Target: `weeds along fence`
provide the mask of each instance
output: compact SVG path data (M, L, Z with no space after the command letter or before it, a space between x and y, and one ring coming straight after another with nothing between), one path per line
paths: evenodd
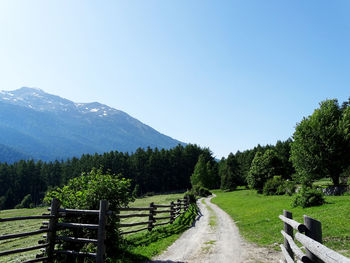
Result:
M147 211L147 214L122 214L108 210L108 201L100 200L100 206L99 210L81 210L60 208L60 203L57 199L53 199L49 209L50 213L39 216L29 216L6 218L0 218L0 222L27 220L49 219L49 221L43 221L40 229L34 231L4 235L0 236L0 241L32 236L42 234L44 239L38 241L39 245L5 251L0 251L0 262L2 262L1 257L40 249L41 253L37 254L35 258L24 261L24 263L45 262L52 262L61 255L67 255L73 257L85 257L94 258L97 263L104 262L106 249L105 245L106 233L106 228L108 221L108 217L114 214L120 219L133 218L148 217L148 221L144 222L124 223L120 223L118 227L123 228L143 225L147 225L147 227L130 231L121 232L122 235L130 234L144 230L151 231L154 227L173 223L177 217L186 212L189 207L189 200L185 198L183 199L178 199L176 203L172 202L168 205L159 205L152 203L146 208L120 208L120 211ZM93 244L96 248L96 253L85 252L70 250L58 249L56 245L65 243ZM80 237L75 234L73 237L60 234L63 231L68 229L77 230L91 230L96 234L87 238L85 237ZM66 222L66 220L74 221L74 217L81 217L84 216L92 221L85 223ZM170 216L156 216L159 214L166 214L167 212ZM156 222L165 219L169 221L159 223Z
M313 262L322 263L350 263L350 259L330 249L322 244L322 231L321 222L305 215L303 224L293 220L291 211L283 210L283 214L278 217L284 222L284 228L281 232L284 238L284 244L280 245L284 258L284 262L290 263L297 262L299 263L304 262L309 263ZM302 249L298 247L294 240L293 229L297 231L294 238L304 246L305 254Z

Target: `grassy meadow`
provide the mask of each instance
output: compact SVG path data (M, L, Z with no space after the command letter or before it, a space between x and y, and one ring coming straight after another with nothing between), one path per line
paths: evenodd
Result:
M193 222L192 221L194 211L192 207L192 212L188 213L192 216L180 217L172 226L157 227L149 234L147 230L136 234L125 235L127 241L129 239L127 246L129 252L135 254L136 260L137 263L137 258L147 258L151 255L157 254L177 239L178 235L184 231L189 222ZM0 236L2 235L33 231L39 229L43 220L30 220L7 222L0 223ZM137 199L132 203L130 203L130 207L148 207L151 202L158 204L170 204L171 201L175 201L183 198L184 194L171 194L167 195L158 195ZM8 240L0 241L0 251L4 251L37 245L43 234L39 234L39 235ZM26 209L13 209L0 211L0 218L34 215L40 215L45 212L47 212L47 207L42 208ZM4 262L15 263L34 258L40 252L38 250L2 257L0 258L0 262ZM125 223L131 223L139 221L147 221L149 218L130 218L121 220ZM146 226L135 226L137 227L123 228L123 231L127 231L144 227ZM157 216L166 216L169 214L161 214ZM122 212L130 214L134 212ZM133 256L129 256L130 260L134 257ZM142 240L141 244L137 240ZM154 242L149 242L153 240Z
M304 208L299 207L293 208L291 204L293 197L287 196L266 196L258 194L252 190L240 190L231 192L213 191L218 196L211 200L228 213L234 220L239 228L241 234L245 239L263 246L271 247L275 249L279 249L278 244L282 244L283 238L279 231L283 229L283 222L277 217L283 213L283 209L290 210L293 214L293 219L301 223L303 222L303 215L307 215L316 219L322 223L323 239L323 243L330 248L333 249L346 256L350 256L350 196L327 196L325 205L316 207Z
M3 235L11 234L34 231L39 229L43 220L26 220L7 222L0 222L0 236ZM37 245L43 234L32 236L0 241L0 251L5 251ZM35 208L33 209L18 209L4 210L0 211L0 218L16 217L20 216L41 215L42 213L47 212L47 208ZM0 257L0 262L8 262L15 263L20 262L34 258L37 253L41 252L38 250L23 253Z

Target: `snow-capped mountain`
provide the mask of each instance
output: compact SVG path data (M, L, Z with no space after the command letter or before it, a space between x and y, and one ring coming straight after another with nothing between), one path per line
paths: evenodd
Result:
M101 153L109 151L133 152L139 147L147 147L170 148L182 143L158 132L124 112L96 102L90 103L76 103L58 96L49 94L40 89L29 88L25 87L14 91L0 91L0 144L22 154L21 156L30 156L36 159L49 160L60 159L75 156L79 156L84 153ZM0 158L0 162L6 160Z

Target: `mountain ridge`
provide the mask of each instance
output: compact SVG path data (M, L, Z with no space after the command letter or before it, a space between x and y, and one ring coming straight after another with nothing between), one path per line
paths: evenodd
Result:
M139 148L154 147L168 149L184 143L163 134L126 113L98 102L78 103L47 93L40 89L24 87L13 91L0 91L0 144L31 158L45 160L43 161L68 158L86 153L100 153L112 151L132 152ZM5 161L0 158L0 162Z

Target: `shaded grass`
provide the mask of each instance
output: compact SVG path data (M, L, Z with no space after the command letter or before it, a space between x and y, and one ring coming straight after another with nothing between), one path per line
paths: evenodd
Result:
M323 243L330 248L339 252L346 256L350 256L350 196L327 196L326 199L327 204L318 207L302 208L299 207L295 208L291 207L292 197L286 196L268 196L260 195L252 190L244 190L231 192L214 191L217 197L212 199L212 202L218 205L230 215L235 221L240 230L240 233L248 240L263 246L269 246L279 250L277 243L280 244L284 241L280 232L283 228L283 223L277 216L282 214L284 209L291 211L293 214L293 219L301 223L303 222L303 214L307 215L321 221L323 234Z
M170 225L162 226L154 228L151 232L146 231L131 235L126 237L121 247L120 258L116 259L110 259L110 262L121 262L125 263L138 262L142 262L146 260L149 260L153 257L159 254L163 251L169 246L185 231L190 227L191 227L198 213L198 209L195 204L191 204L187 212L176 219L174 223Z

